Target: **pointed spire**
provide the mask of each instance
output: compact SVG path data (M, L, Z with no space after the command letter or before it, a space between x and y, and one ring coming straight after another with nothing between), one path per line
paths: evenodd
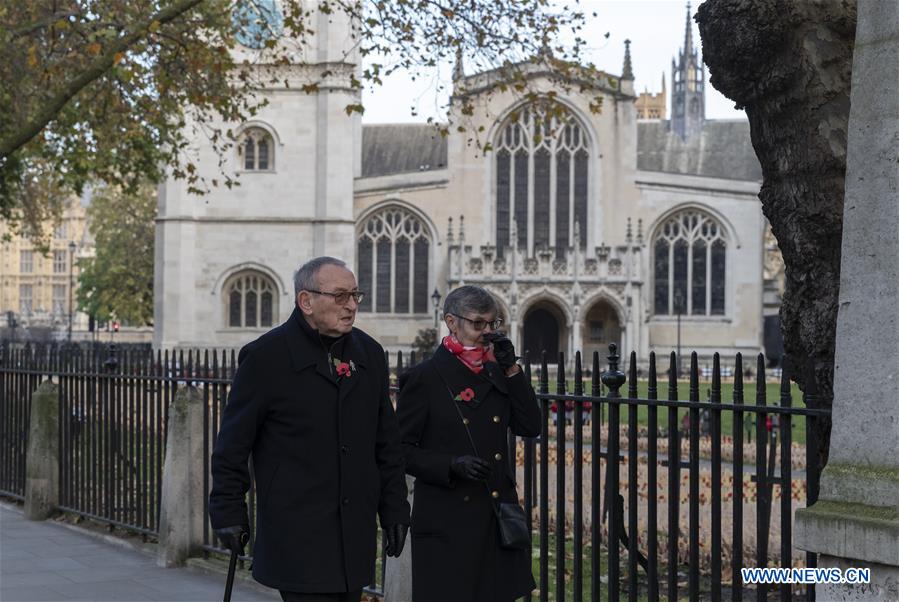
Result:
M633 239L632 230L632 221L630 217L628 217L626 223L626 242L631 243Z
M691 6L689 1L687 2L686 13L685 42L683 51L685 59L693 53L692 31L691 12Z
M621 79L634 80L634 76L633 71L631 58L630 47L631 42L628 38L624 41L625 47L624 62L622 72Z
M666 90L666 78L665 73L663 70L661 77L661 87L663 94Z
M463 53L460 45L456 49L455 64L454 64L452 80L455 82L461 81L465 77L463 57Z
M453 224L453 220L450 216L448 219L447 240L448 244L452 245L454 243Z

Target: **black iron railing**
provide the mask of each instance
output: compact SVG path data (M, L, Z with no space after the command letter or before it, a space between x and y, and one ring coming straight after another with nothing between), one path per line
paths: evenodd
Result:
M625 375L612 348L607 371L601 371L599 354L593 354L589 376L585 378L580 353L567 365L562 354L553 366L543 356L534 382L543 417L540 437L529 440L508 436L522 497L537 549L534 570L539 589L530 597L541 600L676 599L681 596L742 600L746 590L764 598L765 587L744 589L739 570L747 566L816 566L814 554L797 555L792 547L792 517L796 504L816 497L819 470L815 423L830 411L794 405L787 370L782 371L776 393L770 391L764 361L759 355L753 374L754 383L744 384L745 367L739 354L725 371L716 353L711 369L699 370L696 353L691 355L687 400L680 400L676 355L670 354L667 375L660 378L655 353L648 357L646 380L641 379L636 354L631 354ZM43 379L53 378L60 386L60 496L63 509L149 536L157 535L168 408L180 386L196 386L204 402L203 452L205 501L210 490L209 462L236 365L234 352L153 353L145 350L12 349L0 346L0 494L23 498L31 395ZM365 591L379 596L383 592L385 557L381 543L374 581ZM224 553L205 520L203 554ZM814 592L780 585L782 599L813 599ZM394 357L391 395L396 395L395 378L417 358ZM255 489L249 491L251 532L255 532ZM724 391L721 373L734 375ZM525 360L528 378L533 366Z

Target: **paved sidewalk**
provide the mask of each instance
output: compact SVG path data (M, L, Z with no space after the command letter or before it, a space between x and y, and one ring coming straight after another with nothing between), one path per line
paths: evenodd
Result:
M125 602L143 600L170 601L213 601L222 599L226 575L214 575L190 568L167 569L156 566L155 557L134 549L128 543L114 544L101 534L93 534L84 529L62 525L53 521L33 522L25 519L21 508L5 502L0 504L0 600L5 602L28 601L61 601L80 600ZM232 596L234 602L281 600L275 590L264 591L248 584L236 582Z

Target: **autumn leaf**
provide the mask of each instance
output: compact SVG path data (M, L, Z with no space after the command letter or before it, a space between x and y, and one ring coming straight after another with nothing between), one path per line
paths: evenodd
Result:
M87 51L88 53L96 56L101 52L102 48L101 44L97 42L93 42L87 46Z

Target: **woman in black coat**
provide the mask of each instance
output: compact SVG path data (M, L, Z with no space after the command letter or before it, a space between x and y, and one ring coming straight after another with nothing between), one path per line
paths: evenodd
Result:
M517 363L511 341L494 330L500 326L496 302L485 289L466 285L449 293L444 306L444 318L451 334L443 340L432 358L412 368L401 376L397 411L408 473L416 478L412 518L412 585L414 602L477 602L512 601L534 590L530 550L501 548L494 503L519 501L514 479L514 450L508 449L508 429L518 436L533 437L540 433L540 414L534 392Z

